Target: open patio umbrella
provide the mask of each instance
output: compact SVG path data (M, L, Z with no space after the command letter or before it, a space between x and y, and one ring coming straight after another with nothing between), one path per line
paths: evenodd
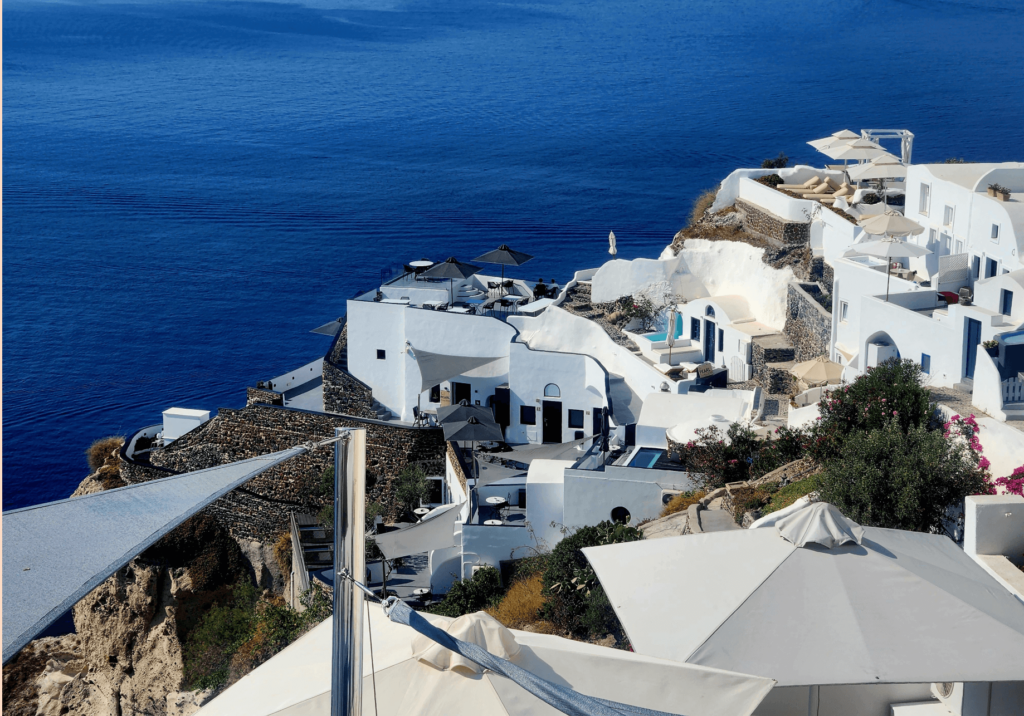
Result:
M892 154L886 153L875 158L868 162L858 165L847 170L849 177L855 181L878 179L899 178L907 177L907 169L900 159Z
M449 420L447 423L441 422L445 439L460 442L471 441L471 458L473 462L474 478L478 476L478 469L475 457L475 446L476 442L492 441L503 442L504 438L501 427L487 411L487 414L470 415L466 420L455 422Z
M469 277L480 271L480 267L459 261L454 257L449 257L446 261L436 264L423 272L422 276L433 278L449 279L451 288L455 279L464 279ZM454 303L452 290L450 303Z
M637 653L775 678L779 687L794 686L1019 681L1024 677L1020 656L1024 651L1024 605L945 535L858 526L828 503L816 503L783 518L772 526L640 541L583 549ZM673 607L663 607L669 597Z
M467 400L463 400L455 405L445 406L437 408L437 420L443 425L464 422L473 417L484 420L493 420L491 409L484 406L477 406L471 405Z
M535 258L528 254L510 249L506 244L502 244L496 249L474 259L475 261L501 265L501 281L503 290L504 278L504 265L519 266Z
M924 227L893 210L888 210L883 213L860 221L859 225L869 234L886 236L884 240L854 244L853 249L859 253L888 259L886 265L887 279L886 302L888 299L891 268L889 258L908 258L924 256L933 252L923 247L901 241L896 238L919 234L924 231Z
M423 613L422 618L453 637L478 646L547 681L608 702L614 712L628 714L621 705L688 716L749 716L772 688L772 680L709 668L690 666L551 635L509 630L479 611L456 619ZM437 645L408 626L390 621L377 605L371 605L364 620L362 713L371 716L556 716L559 712L512 681ZM328 618L304 636L231 686L201 709L200 716L326 716L330 715L332 617Z
M881 214L862 219L858 224L868 233L874 235L883 235L891 237L901 237L921 234L924 230L923 226L895 211L890 209Z
M839 144L831 146L818 150L833 159L840 160L869 160L887 153L885 149L879 144L864 139L860 139L844 144Z
M847 144L860 138L858 134L849 130L844 129L834 133L827 137L807 142L810 146L820 151L824 148L835 146L842 144Z
M825 382L831 384L837 383L841 379L844 367L832 361L825 356L819 356L813 359L796 364L789 370L792 375L808 384Z

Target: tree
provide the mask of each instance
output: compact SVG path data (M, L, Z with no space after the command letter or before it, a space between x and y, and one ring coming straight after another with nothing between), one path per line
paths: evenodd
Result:
M455 581L443 600L432 607L429 612L443 616L456 617L482 610L497 603L504 594L499 570L490 565L479 570L469 579Z
M820 419L812 428L807 453L823 465L842 454L844 442L853 434L878 429L890 422L895 422L904 434L917 427L938 427L933 418L930 393L924 386L920 366L910 360L890 359L873 368L869 368L850 385L832 390L819 404Z
M904 427L897 416L891 416L877 429L854 431L847 436L836 459L828 460L818 482L821 500L832 503L853 520L871 526L927 532L941 532L949 509L961 505L965 496L992 492L974 430L965 420L949 422L945 431L931 430L922 425Z
M586 547L643 540L643 533L636 528L605 521L597 525L581 528L558 543L548 558L543 578L543 593L546 598L544 617L552 622L558 629L579 636L603 636L611 632L621 638L622 630L600 583L582 551Z
M428 499L430 491L426 473L420 465L408 465L398 474L395 492L395 497L401 512L410 512L420 506L422 502Z

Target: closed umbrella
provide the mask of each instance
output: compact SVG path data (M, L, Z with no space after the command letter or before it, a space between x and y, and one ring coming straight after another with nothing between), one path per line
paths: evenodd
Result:
M536 676L593 697L610 701L615 712L630 713L621 704L657 712L693 716L749 716L774 685L770 679L687 665L545 634L508 630L486 614L478 612L455 619L422 612L421 617L453 637L478 646ZM441 647L406 625L390 621L377 605L371 605L364 621L362 672L362 713L371 716L556 716L559 712L510 680ZM203 707L200 716L326 716L330 715L332 617L328 618L303 637L241 679Z
M480 267L459 261L453 257L449 257L446 261L436 264L421 274L426 277L436 278L449 279L451 288L455 279L464 279L469 277L480 271ZM452 296L449 302L454 303L452 290Z
M668 325L666 333L666 341L669 347L669 364L671 364L672 349L675 343L675 332L677 317L677 313L674 307L668 314Z
M510 249L506 244L502 244L496 249L474 259L476 261L501 265L501 281L503 286L504 282L503 275L505 265L519 266L535 258L531 255Z
M609 237L609 253L613 256L617 255L616 238L614 232L610 230Z
M844 367L832 361L825 356L819 356L814 359L796 364L790 370L791 374L808 384L817 383L826 383L832 384L840 382Z

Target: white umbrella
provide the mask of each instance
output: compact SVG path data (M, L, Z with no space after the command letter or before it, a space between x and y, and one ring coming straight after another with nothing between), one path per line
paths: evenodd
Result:
M891 268L889 258L912 258L930 254L933 252L920 246L902 241L895 237L923 233L923 226L891 210L862 221L860 225L868 234L881 234L887 237L881 240L858 243L852 247L857 253L885 258L887 279L886 302L888 299Z
M830 383L837 383L841 379L844 367L832 361L825 356L819 356L814 359L795 364L790 370L791 374L808 384L825 382Z
M609 236L609 253L614 256L617 254L616 242L616 238L613 231L610 231Z
M896 156L886 153L866 163L850 168L847 173L852 180L857 181L874 179L903 178L907 176L907 168Z
M860 136L854 132L845 129L834 133L828 137L810 141L808 144L818 150L828 147L843 144L847 144L860 138Z
M481 612L454 619L422 613L426 620L457 638L478 645L544 679L588 695L653 710L689 716L748 716L772 688L773 681L710 668L692 666L552 636L509 630ZM377 605L371 605L364 621L362 710L366 716L503 716L513 714L555 716L559 713L508 679L486 670L443 648L408 627L388 620ZM201 709L200 716L327 716L330 712L332 618L328 619L225 691Z
M818 150L833 159L840 160L869 160L887 153L881 145L864 139L860 139L844 144L835 145Z
M671 366L671 358L672 348L675 343L675 330L677 318L677 313L674 307L669 311L668 316L666 335L666 341L669 347L669 363Z

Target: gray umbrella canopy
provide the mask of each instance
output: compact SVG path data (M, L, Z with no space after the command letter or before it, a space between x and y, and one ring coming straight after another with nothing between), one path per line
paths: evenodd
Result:
M478 442L489 441L503 441L504 439L500 426L491 418L482 419L477 416L470 416L467 421L453 422L442 424L445 440Z
M535 258L528 254L510 249L507 245L503 244L496 249L475 258L475 261L486 263L506 265L519 266Z
M454 257L449 257L446 261L436 264L421 274L426 277L448 279L463 279L473 275L480 271L480 267L459 261Z
M437 410L437 420L443 424L451 424L467 421L469 418L474 417L484 422L493 420L491 409L483 406L478 406L470 405L468 401L462 400L459 404L455 405L439 407Z

